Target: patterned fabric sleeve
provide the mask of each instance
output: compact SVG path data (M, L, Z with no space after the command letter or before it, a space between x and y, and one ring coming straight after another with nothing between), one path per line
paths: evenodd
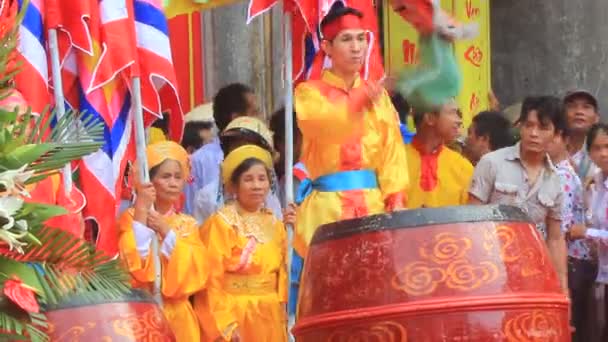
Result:
M574 222L574 214L573 212L575 204L575 193L576 185L572 176L568 173L563 170L558 169L558 175L560 176L561 186L563 192L562 201L562 210L561 214L562 218L561 225L562 231L565 233L570 229Z

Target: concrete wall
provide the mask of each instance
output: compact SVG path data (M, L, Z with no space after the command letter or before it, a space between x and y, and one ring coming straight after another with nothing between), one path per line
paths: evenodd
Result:
M494 90L504 106L520 100L528 94L546 94L561 95L569 89L581 86L597 95L604 118L608 118L608 23L608 0L557 0L543 1L521 0L491 0L492 77Z
M272 102L273 87L272 74L277 67L277 63L272 63L274 47L272 43L272 17L270 13L260 16L247 25L246 21L247 1L242 1L232 5L219 7L202 13L204 25L204 42L203 52L205 56L205 88L208 101L221 87L234 82L238 82L246 84L254 88L259 96L262 108L269 115L274 106Z

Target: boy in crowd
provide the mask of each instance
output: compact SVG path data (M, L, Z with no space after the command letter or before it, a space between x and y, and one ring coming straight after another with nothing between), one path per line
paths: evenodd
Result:
M464 151L466 157L470 160L473 165L476 165L483 155L488 153L508 146L512 146L515 142L510 121L500 112L490 111L483 111L473 117L472 122L468 129L468 134L465 142Z
M417 133L412 142L405 147L407 156L410 185L407 191L408 208L431 207L438 207L454 205L462 205L467 203L469 182L473 173L473 166L459 153L447 147L446 142L453 141L461 123L461 119L458 114L458 108L454 100L450 100L434 112L419 112L414 109L414 121Z

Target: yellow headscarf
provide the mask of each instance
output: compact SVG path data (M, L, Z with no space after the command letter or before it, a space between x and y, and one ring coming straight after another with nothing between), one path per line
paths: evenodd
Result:
M161 164L168 159L178 161L184 173L184 178L188 179L190 174L190 166L188 153L186 151L182 146L172 141L162 141L150 145L147 147L146 152L149 170L150 169Z
M226 127L223 132L224 134L229 131L236 129L246 129L253 132L258 134L271 148L274 148L273 143L273 135L264 122L258 118L246 116L242 116L234 119Z
M166 141L167 139L163 131L159 128L155 127L151 127L150 129L149 138L149 144L147 145L151 145L159 142Z
M230 184L230 179L234 171L247 159L254 158L263 162L267 169L272 168L273 164L272 156L267 150L255 145L243 145L230 152L225 158L222 164L222 179L225 185Z

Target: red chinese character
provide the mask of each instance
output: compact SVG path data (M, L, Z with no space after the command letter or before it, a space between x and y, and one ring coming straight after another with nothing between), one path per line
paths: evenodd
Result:
M475 92L473 92L471 96L470 102L469 106L470 112L475 113L480 104L480 100L477 96Z
M416 44L411 41L407 39L406 39L402 41L403 57L404 64L408 65L411 64L415 64L416 62Z
M473 65L476 67L480 67L483 57L483 53L479 47L475 46L470 46L465 52L464 56L466 60L467 60Z
M480 9L477 7L473 7L473 5L472 0L467 0L466 3L466 14L468 19L471 19L480 15Z

